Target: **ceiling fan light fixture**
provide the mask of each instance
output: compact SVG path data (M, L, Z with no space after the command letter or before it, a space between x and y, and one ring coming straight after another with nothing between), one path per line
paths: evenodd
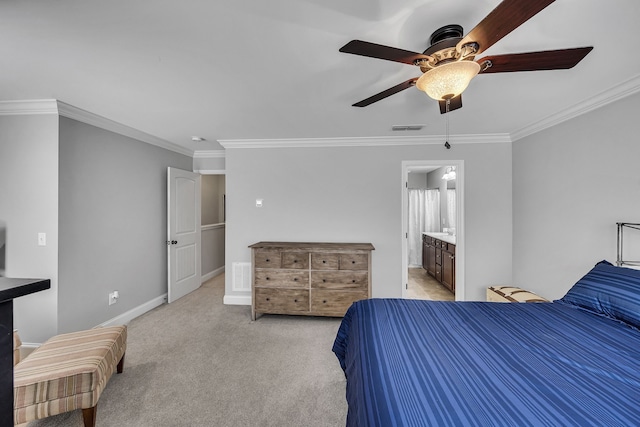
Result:
M428 96L436 100L440 101L452 98L461 94L468 86L471 80L477 75L481 68L479 64L473 61L457 61L440 65L424 73L416 82L416 87L420 90L424 91Z

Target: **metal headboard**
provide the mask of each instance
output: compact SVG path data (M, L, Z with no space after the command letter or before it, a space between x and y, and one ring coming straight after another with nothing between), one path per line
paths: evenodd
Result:
M616 263L618 266L629 265L636 266L640 266L640 261L632 261L623 259L623 243L624 233L625 229L634 229L640 231L640 223L617 223L617 259Z

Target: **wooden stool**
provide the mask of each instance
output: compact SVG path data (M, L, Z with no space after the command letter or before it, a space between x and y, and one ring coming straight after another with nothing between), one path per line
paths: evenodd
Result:
M122 374L126 347L127 331L126 326L114 326L58 335L51 338L14 367L14 424L19 424L82 408L85 427L94 427L96 420L96 410L99 397L114 371Z

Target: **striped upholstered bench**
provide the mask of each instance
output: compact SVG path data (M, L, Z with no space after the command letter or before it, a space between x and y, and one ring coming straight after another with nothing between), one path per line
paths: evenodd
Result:
M15 425L82 408L85 427L95 427L97 403L101 393L114 372L122 373L123 369L127 335L126 325L93 329L54 336L14 366L14 421Z

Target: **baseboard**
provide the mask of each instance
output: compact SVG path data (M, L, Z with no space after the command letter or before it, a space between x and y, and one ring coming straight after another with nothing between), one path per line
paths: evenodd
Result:
M225 295L223 299L223 303L226 305L251 305L251 295L243 296L229 295Z
M130 310L98 325L95 327L105 327L128 324L132 320L161 305L167 302L167 293L153 299ZM22 360L35 349L39 347L43 343L30 343L22 342L20 349L21 351L21 360Z
M201 277L201 283L203 283L225 272L225 266L222 266L202 276Z
M153 309L163 304L167 301L167 293L153 299L130 310L104 322L96 327L103 327L127 324L132 320Z

